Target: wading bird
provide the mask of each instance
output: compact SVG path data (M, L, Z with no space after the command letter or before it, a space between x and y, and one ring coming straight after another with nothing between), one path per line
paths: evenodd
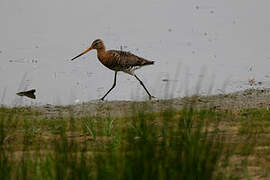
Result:
M108 92L99 100L104 100L104 99L116 85L116 81L117 73L118 71L122 71L131 75L135 77L140 83L143 87L147 93L149 97L149 99L154 98L149 92L143 83L136 75L134 72L137 68L138 69L143 66L150 65L154 64L154 61L150 61L143 58L137 56L129 52L116 50L109 50L107 51L104 44L102 40L98 39L94 41L93 41L90 47L86 50L77 56L71 59L72 60L73 60L79 57L93 49L97 49L97 56L99 60L103 65L112 70L115 71L114 80L112 87L108 90Z

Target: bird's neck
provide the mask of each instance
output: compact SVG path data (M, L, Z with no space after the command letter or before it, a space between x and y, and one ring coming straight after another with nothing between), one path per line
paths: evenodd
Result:
M106 54L106 50L104 46L103 48L101 48L97 49L97 56L100 57L104 56Z

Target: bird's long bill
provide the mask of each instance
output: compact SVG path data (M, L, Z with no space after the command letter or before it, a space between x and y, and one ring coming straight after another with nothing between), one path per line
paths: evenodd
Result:
M80 54L70 60L72 61L79 57L83 55L93 49L92 48L91 46L90 48L89 48Z

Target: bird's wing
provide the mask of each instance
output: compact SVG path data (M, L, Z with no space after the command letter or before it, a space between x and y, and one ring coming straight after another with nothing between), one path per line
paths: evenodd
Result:
M110 50L109 52L114 58L115 63L122 67L124 67L128 68L138 66L142 66L150 64L153 64L153 61L150 61L143 58L137 56L131 53L126 51Z

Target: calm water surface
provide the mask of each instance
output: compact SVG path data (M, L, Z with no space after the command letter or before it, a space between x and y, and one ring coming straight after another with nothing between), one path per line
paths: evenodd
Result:
M0 20L1 24L0 33L0 103L11 106L37 104L73 104L101 98L111 86L113 82L114 72L107 69L97 60L96 52L92 51L75 61L68 60L90 46L91 42L98 38L103 39L108 49L122 49L157 62L154 66L148 66L136 71L152 94L158 98L178 97L198 93L202 94L231 92L251 87L247 81L254 78L256 87L270 87L270 40L269 1L265 0L260 1L244 0L223 0L219 1L209 0L202 1L196 0L166 0L145 0L129 1L124 0L104 1L88 1L80 0L74 1L32 0L26 1L12 0L1 0L0 5ZM107 96L107 100L144 100L148 96L134 77L123 73L119 73L116 88ZM16 96L16 92L33 88L37 90L37 100L32 100Z

